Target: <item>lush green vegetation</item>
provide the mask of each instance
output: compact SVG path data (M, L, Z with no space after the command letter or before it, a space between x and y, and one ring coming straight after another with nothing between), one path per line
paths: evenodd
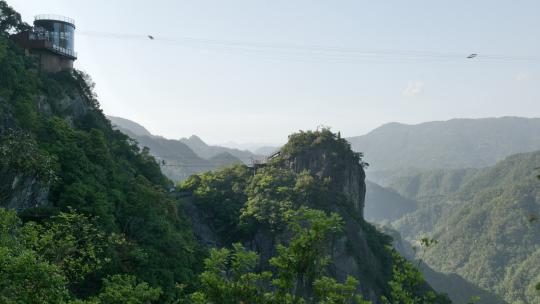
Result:
M537 178L538 172L534 170L540 162L540 151L510 156L493 167L481 169L436 170L397 179L392 185L401 195L417 201L418 209L408 213L391 223L406 239L414 243L423 237L430 236L440 241L423 257L429 267L443 273L455 273L482 289L492 292L512 303L537 303L540 299L534 285L540 280L539 256L540 236L540 227L537 219L540 212L540 186ZM432 270L428 269L427 278L438 278ZM444 286L444 282L436 282L437 287Z
M540 302L540 296L536 292L534 286L540 279L540 225L534 218L540 213L540 189L533 170L540 162L540 153L536 152L530 154L516 155L508 158L494 167L484 171L476 178L465 185L459 195L466 202L461 205L443 222L437 223L432 235L439 240L442 246L436 246L433 251L427 254L426 261L436 269L446 272L454 271L482 287L496 292L510 302L521 301L528 303Z
M113 234L107 235L101 232L95 219L70 210L67 214L62 212L52 217L43 224L29 222L23 225L21 220L14 211L10 211L0 208L0 299L2 303L67 303L74 295L89 293L88 288L98 288L87 283L103 276L103 284L97 296L89 298L87 303L125 303L129 298L137 299L133 303L148 303L147 299L157 300L162 293L160 288L152 288L145 283L138 283L134 275L104 275L112 262L110 250L124 245L126 241L122 236Z
M339 173L347 163L362 167L360 155L351 151L347 142L327 129L319 131L293 134L279 156L266 166L256 169L252 169L239 165L216 171L192 176L181 184L181 190L193 193L192 203L205 214L204 220L215 234L220 243L233 249L212 250L202 278L203 289L192 295L192 299L213 303L235 303L243 297L257 303L342 303L363 303L361 298L354 296L364 281L352 277L340 283L330 276L334 261L330 253L335 252L335 244L346 234L345 227L364 230L369 248L373 250L380 268L375 265L362 265L367 274L374 268L384 278L381 289L389 303L408 303L404 299L413 303L446 303L446 299L437 295L428 288L421 276L409 263L395 255L389 247L389 238L378 232L361 218L341 191L340 183L327 178L321 178L307 170L302 170L298 173L290 169L291 164L298 164L300 169L307 169L304 163L310 163L308 155L315 157L325 154L327 162L319 164L327 174L341 177ZM245 259L248 267L241 272L233 265L237 259ZM364 287L376 288L380 278L372 277ZM351 252L342 254L354 254L358 244L349 244ZM247 244L258 251L257 254L238 244ZM259 255L265 256L269 260L259 260ZM336 212L347 217L347 223ZM360 259L358 263L366 263Z
M286 246L280 244L277 248L277 255L269 260L273 271L254 272L259 257L255 252L247 251L241 244L233 244L233 249L213 249L209 257L205 262L205 271L200 275L201 283L200 290L190 295L189 299L194 303L262 303L266 304L297 303L344 304L348 303L369 304L358 292L358 280L349 275L343 284L326 275L325 267L331 263L330 257L324 254L328 238L333 234L341 233L343 225L340 217L336 214L327 215L322 211L303 207L286 213L292 235ZM418 270L390 248L395 260L392 278L389 282L390 291L388 295L381 298L382 303L449 303L446 298L426 288L425 282Z
M269 271L261 272L253 272L257 264L258 256L255 252L247 251L239 244L233 244L233 251L226 249L213 249L210 258L206 260L206 269L201 275L201 290L191 295L191 299L196 303L289 303L365 303L360 295L356 295L358 281L349 276L345 283L337 283L335 279L323 275L325 267L329 262L328 257L324 255L324 250L328 236L341 230L341 220L337 214L327 216L324 212L303 208L295 212L289 212L287 215L293 235L289 242L288 246L278 245L278 254L269 261L275 270L275 274Z
M181 203L171 198L166 191L172 184L161 173L157 162L144 150L140 150L136 143L120 132L112 130L111 126L100 110L88 76L78 71L53 74L39 73L33 58L26 56L7 36L7 31L14 31L23 27L19 16L7 9L4 0L1 4L0 63L0 144L2 182L0 199L5 199L13 180L34 179L49 191L49 205L25 210L21 215L24 221L37 222L34 227L39 238L31 246L27 244L19 252L3 251L3 255L13 261L2 265L28 267L20 263L27 261L39 266L36 271L49 269L55 277L44 282L52 284L57 293L43 292L47 295L63 297L69 294L78 297L87 297L107 287L101 283L116 284L123 282L136 284L131 280L106 279L112 275L130 275L161 289L160 300L176 298L176 283L193 282L204 257L189 228L189 223L181 213ZM63 224L59 215L72 213L89 218L93 221L92 230L73 221ZM73 256L61 256L69 252L64 246L84 246ZM74 240L83 240L89 244L73 244ZM113 243L103 243L103 239L115 238ZM10 281L2 280L2 285Z
M342 192L340 172L351 162L358 174L358 184L363 180L361 155L351 151L347 142L328 130L294 134L275 163L256 171L240 165L191 177L181 186L181 191L193 193L189 199L181 201L168 192L173 185L161 172L156 160L133 140L113 128L100 110L89 76L79 71L67 71L54 74L40 73L34 58L27 55L8 38L8 34L25 28L18 14L0 0L0 303L323 303L366 303L364 290L388 303L446 303L446 299L432 292L415 268L397 255L389 246L389 238L364 221ZM187 204L192 204L206 217L199 225L210 225L223 247L208 251L199 245L184 211ZM306 170L299 170L285 166L287 161L311 153L324 154L327 173L338 178L323 178ZM333 255L337 242L343 255L357 254L347 263L358 264L359 276L336 279ZM46 194L45 200L35 201L36 206L14 205L19 212L3 208L7 201L16 204L26 204L35 186ZM18 185L24 180L31 185L15 194L14 185ZM258 241L271 243L263 248L248 247Z

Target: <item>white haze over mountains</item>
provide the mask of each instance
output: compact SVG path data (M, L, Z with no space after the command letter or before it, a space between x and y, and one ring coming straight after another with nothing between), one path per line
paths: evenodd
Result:
M221 146L234 149L245 150L251 151L252 153L259 154L269 154L273 152L283 145L279 143L259 142L245 143L240 143L232 141L217 143L213 143L213 145Z

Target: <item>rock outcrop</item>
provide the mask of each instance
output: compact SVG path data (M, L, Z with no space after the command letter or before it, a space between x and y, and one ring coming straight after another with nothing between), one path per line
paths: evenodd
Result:
M18 212L28 208L47 206L48 204L49 185L38 180L36 177L19 174L21 175L7 176L2 176L1 181L2 186L1 190L3 198L0 201L0 207L17 210Z
M27 169L17 168L17 164L11 164L8 158L17 158L26 160L10 161L16 163L30 159L42 157L36 144L32 142L32 137L21 131L21 127L8 110L0 121L0 148L4 158L0 163L0 207L22 211L28 208L47 206L50 186L50 182L42 180L37 173L37 166L47 166L50 160L36 162ZM71 127L75 127L75 122L93 110L93 100L78 83L74 82L59 88L61 92L57 97L39 95L33 96L38 113L44 117L57 116L66 121ZM19 147L12 151L10 146L15 142ZM77 78L82 76L74 72L73 76ZM4 101L0 97L0 102ZM13 142L13 138L18 139ZM54 175L54 171L49 173Z
M332 241L327 252L332 262L328 269L329 274L343 282L349 275L360 280L361 294L375 303L379 303L380 295L387 293L387 283L391 275L391 258L385 246L390 245L390 238L380 233L363 219L363 213L366 189L364 166L360 154L353 152L346 141L328 130L314 132L303 132L292 135L279 153L265 164L253 168L251 172L256 175L262 170L262 174L271 168L260 169L266 167L273 167L292 170L299 176L306 173L318 180L317 185L321 185L321 196L303 203L308 207L338 213L343 220L343 234ZM264 225L260 225L249 239L243 241L245 247L258 253L260 257L259 270L267 270L270 266L267 260L276 255L275 247L279 243L287 242L289 233L273 231ZM219 237L214 233L213 214L204 215L202 211L193 210L197 205L196 199L189 198L185 206L186 212L192 216L193 229L200 242L207 245L214 244ZM221 242L226 247L228 244ZM319 193L317 189L314 193Z
M366 192L365 173L362 164L353 154L337 156L333 151L325 149L321 147L308 150L300 154L286 156L285 166L290 168L299 174L303 171L308 171L321 179L329 179L330 184L334 191L341 192L353 206L362 219Z

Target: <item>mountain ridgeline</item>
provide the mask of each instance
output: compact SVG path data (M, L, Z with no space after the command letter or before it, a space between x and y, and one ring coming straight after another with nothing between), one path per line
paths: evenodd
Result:
M498 161L512 154L540 150L540 118L501 117L501 118L465 119L454 119L446 121L437 121L411 125L396 123L390 123L382 126L362 136L348 138L354 150L361 151L366 155L365 159L371 165L368 174L368 178L382 185L388 185L394 177L406 176L426 170L441 169L479 168L493 165Z
M139 124L130 120L118 117L108 116L114 127L137 141L140 147L149 147L149 153L161 161L161 168L164 174L175 182L183 181L191 175L197 173L208 171L225 167L225 166L239 163L250 164L253 160L262 158L262 156L254 154L246 150L231 149L224 147L208 145L198 137L194 135L188 138L183 138L179 140L167 139L163 137L153 135L145 128Z
M89 76L75 69L52 74L39 71L37 58L29 56L10 39L10 35L28 27L16 12L0 0L0 302L5 303L262 303L267 304L290 303L449 303L445 297L434 292L414 267L391 248L389 237L379 232L363 218L365 188L362 155L352 151L348 142L328 130L293 133L277 157L251 168L240 164L216 171L192 175L178 188L159 171L163 159L154 158L151 152L173 158L186 144L152 137L139 127L133 134L136 140L115 129L101 111ZM152 145L156 151L141 147Z

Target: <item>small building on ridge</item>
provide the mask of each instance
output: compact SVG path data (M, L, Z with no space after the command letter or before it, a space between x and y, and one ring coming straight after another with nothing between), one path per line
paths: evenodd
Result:
M39 57L40 69L47 72L58 72L64 70L73 68L73 62L78 58L74 48L74 43L75 23L73 19L61 16L53 15L39 15L35 17L33 29L19 33L12 37L25 51L29 55Z

